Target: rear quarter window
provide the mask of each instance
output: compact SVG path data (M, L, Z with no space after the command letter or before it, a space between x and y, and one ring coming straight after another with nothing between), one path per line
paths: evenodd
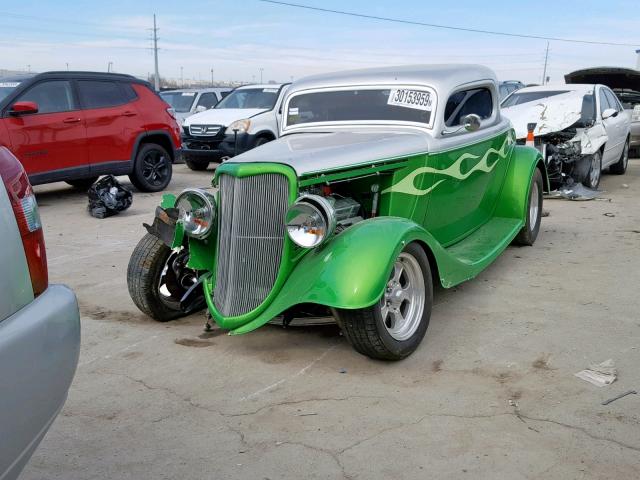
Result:
M131 84L127 83L122 83L121 86L123 90L125 98L128 100L126 101L131 101L135 100L139 97L138 96Z

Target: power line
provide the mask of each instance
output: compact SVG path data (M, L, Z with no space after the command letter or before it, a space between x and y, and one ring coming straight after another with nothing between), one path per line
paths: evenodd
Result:
M374 20L398 23L435 28L503 36L564 42L574 43L615 46L638 47L640 43L633 44L627 43L605 42L578 39L574 39L536 35L519 34L513 33L485 30L454 26L414 21L388 17L377 16L346 11L337 10L274 0L257 0L264 3L310 10L321 12Z

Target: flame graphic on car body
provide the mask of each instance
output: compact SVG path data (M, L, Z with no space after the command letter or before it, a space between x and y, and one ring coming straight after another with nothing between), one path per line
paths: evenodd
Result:
M514 142L513 134L509 131L500 149L489 148L482 157L469 153L464 153L451 165L445 169L438 169L426 166L417 169L410 173L400 181L380 193L403 193L411 195L426 195L435 189L438 185L448 179L440 179L427 189L420 189L415 187L414 181L419 175L427 173L433 173L438 175L442 175L459 180L464 180L475 172L479 171L487 173L493 170L501 158L506 160L509 148ZM482 158L468 171L462 174L462 162L468 159L477 159ZM488 159L491 154L497 154L498 158L489 166Z

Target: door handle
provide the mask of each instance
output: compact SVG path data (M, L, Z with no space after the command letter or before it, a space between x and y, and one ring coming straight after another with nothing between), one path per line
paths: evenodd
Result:
M71 124L74 123L78 123L82 120L80 118L76 117L71 117L63 120L63 123Z
M126 116L129 117L137 115L137 112L131 111L124 111L122 114L122 116Z

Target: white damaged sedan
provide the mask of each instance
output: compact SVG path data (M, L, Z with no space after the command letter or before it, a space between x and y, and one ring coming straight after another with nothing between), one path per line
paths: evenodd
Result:
M600 182L601 171L607 167L613 174L625 174L628 163L631 119L613 92L604 85L573 84L569 85L550 85L523 88L513 93L502 102L502 113L513 122L518 142L524 143L530 130L534 134L534 145L541 151L545 159L552 188L574 182L582 182L585 186L596 189Z

